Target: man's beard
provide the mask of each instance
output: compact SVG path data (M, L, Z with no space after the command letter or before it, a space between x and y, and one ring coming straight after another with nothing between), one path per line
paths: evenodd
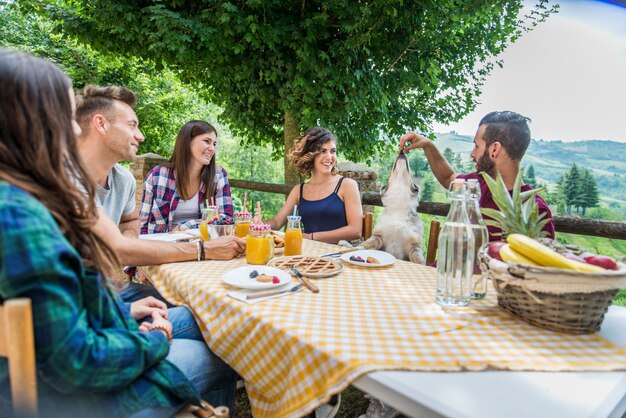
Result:
M478 173L483 172L487 173L491 177L495 177L496 173L495 165L494 161L490 159L487 149L483 154L476 163L476 169Z

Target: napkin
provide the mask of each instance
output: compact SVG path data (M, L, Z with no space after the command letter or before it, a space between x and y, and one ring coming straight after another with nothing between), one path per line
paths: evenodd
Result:
M302 288L298 290L293 292L287 292L254 299L248 299L245 297L249 294L253 294L259 290L241 289L243 290L231 291L227 292L227 295L232 298L243 302L248 304L252 304L262 302L271 299L278 298L298 293L302 290ZM289 286L293 286L295 284L290 282Z

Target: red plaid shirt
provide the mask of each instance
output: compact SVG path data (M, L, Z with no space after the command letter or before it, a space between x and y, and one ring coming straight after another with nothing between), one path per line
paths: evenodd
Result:
M142 201L140 210L141 228L141 234L168 232L172 227L174 214L178 205L180 197L176 190L174 169L164 166L157 166L148 173L145 180ZM218 207L218 212L233 218L233 209L228 180L226 171L217 164L215 178L216 186L214 198L215 203ZM201 210L205 204L204 186L201 184L199 195L199 203L197 219L201 219ZM181 225L190 228L198 228L197 220L190 220Z

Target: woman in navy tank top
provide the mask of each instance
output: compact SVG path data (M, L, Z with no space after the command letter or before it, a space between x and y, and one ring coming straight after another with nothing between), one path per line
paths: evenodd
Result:
M295 166L303 177L310 177L308 182L295 186L290 193L285 204L273 219L266 221L276 230L282 228L293 211L294 205L298 205L298 210L304 226L304 238L331 243L336 243L341 240L352 240L360 238L362 233L362 211L360 195L357 184L354 180L338 175L336 155L336 138L327 128L316 127L308 130L295 140L295 144L290 156Z

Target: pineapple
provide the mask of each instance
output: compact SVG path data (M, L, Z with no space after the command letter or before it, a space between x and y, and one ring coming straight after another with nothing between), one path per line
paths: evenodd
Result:
M485 219L486 225L497 227L503 231L499 234L504 238L510 234L518 233L535 239L544 237L548 234L541 229L550 221L550 218L546 218L546 213L538 214L538 205L534 197L542 188L521 192L522 175L520 170L517 176L514 183L512 195L508 191L504 182L499 172L495 180L491 178L488 174L482 173L484 179L492 195L494 201L500 209L499 211L494 209L486 208L481 209L482 214L493 219Z

